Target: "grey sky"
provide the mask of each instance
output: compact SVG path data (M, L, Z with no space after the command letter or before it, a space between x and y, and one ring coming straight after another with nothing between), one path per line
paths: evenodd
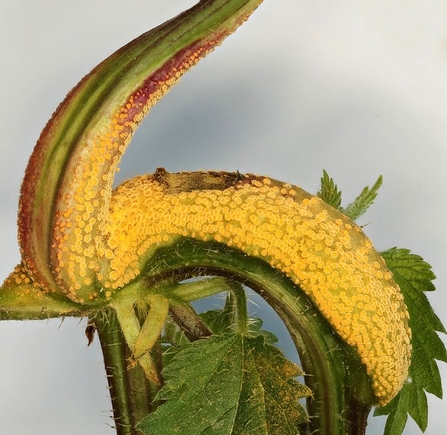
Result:
M433 264L438 292L428 296L447 326L447 234L445 230L447 175L447 1L394 0L328 1L267 0L243 27L181 81L153 111L140 128L122 164L117 181L164 166L169 170L221 169L266 174L316 192L323 167L334 177L348 202L367 184L371 185L381 173L385 180L377 201L361 223L379 250L394 246L409 248ZM79 0L75 2L44 0L17 0L0 2L0 99L0 128L3 133L0 149L0 280L4 279L19 260L16 238L16 216L18 193L25 165L41 129L70 88L101 60L134 37L192 5L194 1L152 0ZM83 333L85 319L43 322L0 322L0 432L24 435L93 433L97 435L112 434L106 382L97 341L88 349ZM430 400L430 422L426 435L440 435L447 425L447 401ZM369 435L379 434L380 419L372 419ZM439 365L447 390L447 364ZM415 435L420 432L410 424L404 434Z

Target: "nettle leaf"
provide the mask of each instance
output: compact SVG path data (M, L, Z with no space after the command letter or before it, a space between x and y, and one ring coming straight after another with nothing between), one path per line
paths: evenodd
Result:
M209 310L200 314L200 316L202 319L212 331L215 334L223 334L231 332L234 330L233 313L224 308L222 309Z
M180 327L178 325L171 317L168 317L165 322L162 337L162 342L167 343L177 348L181 348L186 346L190 344L189 340L187 338Z
M266 343L272 345L278 342L276 335L269 331L262 329L263 324L263 320L259 318L250 318L249 320L248 329L250 336L254 337L256 336L260 336L264 337Z
M350 218L350 219L355 220L365 213L368 208L372 205L377 196L378 192L383 180L382 176L380 176L375 183L370 189L369 186L365 187L357 198L349 205L345 209L341 210L344 214Z
M167 366L172 361L179 351L191 345L191 343L185 335L184 333L175 321L168 316L164 325L163 332L161 337L163 354L162 355L163 362L163 366Z
M321 187L317 194L321 199L331 206L340 211L353 220L357 219L366 212L369 207L373 204L383 180L381 175L372 187L366 186L355 200L345 208L341 207L342 197L342 193L338 188L334 181L324 169L321 179Z
M175 321L168 317L165 323L162 336L163 350L163 366L167 366L177 354L181 350L192 344L185 335L181 328ZM226 306L221 309L209 310L200 314L201 318L215 335L230 333L235 330L235 326L233 317L234 315L230 307ZM259 318L248 318L248 332L251 337L263 336L266 343L272 345L278 342L278 338L272 332L262 329L263 324L263 320Z
M225 334L234 330L234 323L230 312L224 308L221 310L210 310L200 314L200 317L204 320L208 327L212 330L214 334ZM263 336L266 343L272 345L278 342L278 339L272 332L262 329L263 324L263 320L259 318L250 318L248 322L248 332L251 337L259 336Z
M323 175L321 178L321 185L320 189L317 194L318 198L319 197L329 205L340 211L342 210L341 204L342 194L338 188L334 181L328 174L324 169L323 171Z
M310 390L294 378L303 374L298 366L286 359L278 349L267 344L262 336L250 337L237 333L230 333L196 341L190 346L180 351L172 362L164 371L166 384L160 392L158 398L166 402L141 422L137 428L145 434L159 434L206 435L265 434L290 435L298 433L297 425L307 421L307 414L297 400L310 395Z
M264 390L265 403L267 422L268 434L276 434L280 435L298 433L294 425L307 422L307 415L305 409L298 403L298 399L312 395L311 392L305 385L299 383L295 378L303 374L299 367L284 357L278 348L272 346L266 345L262 337L258 337L251 339L247 350L253 349L253 361L256 361L256 369L259 374L260 380Z
M444 327L434 312L428 300L423 292L435 290L432 280L436 278L429 265L420 257L405 249L393 248L382 253L383 257L402 291L410 316L409 325L412 331L412 359L409 371L409 378L397 396L388 405L376 409L374 415L388 415L384 435L400 435L404 429L408 414L414 419L422 431L426 429L428 421L428 408L426 391L442 399L442 383L436 360L447 362L447 350L437 332L447 333Z

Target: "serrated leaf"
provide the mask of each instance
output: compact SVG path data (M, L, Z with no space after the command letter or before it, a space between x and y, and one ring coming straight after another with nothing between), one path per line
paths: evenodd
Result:
M224 334L232 331L234 327L231 316L227 310L222 309L220 310L210 310L200 314L200 317L204 320L208 327L212 330L214 334ZM267 344L273 345L279 340L272 332L262 329L263 324L263 320L259 318L250 318L248 322L248 332L251 337L259 336L263 336Z
M432 282L436 277L432 271L430 265L423 260L420 256L413 254L407 249L393 248L382 253L382 255L395 280L399 286L403 294L410 316L410 326L414 336L418 337L421 341L428 342L430 353L434 353L433 358L447 362L447 353L444 345L435 332L435 331L447 333L447 331L438 317L434 312L427 298L423 292L428 291L433 291L435 288Z
M298 398L308 397L312 392L305 386L296 381L296 377L303 374L301 370L293 363L285 358L277 347L271 346L265 344L262 336L255 338L249 338L250 346L253 350L253 360L256 361L256 368L260 378L264 391L268 433L270 435L279 435L297 433L295 425L307 421L307 416L305 411L297 402Z
M399 274L412 284L410 285L419 291L431 291L436 290L433 281L436 277L432 270L430 265L426 262L418 255L411 253L410 250L401 248L392 248L382 253L382 255L385 259L393 268L393 274Z
M180 352L164 372L166 383L159 394L159 399L167 401L139 424L138 429L146 434L160 434L167 435L180 433L184 435L213 434L221 435L252 434L266 434L290 435L298 433L296 425L307 420L307 415L297 400L310 394L308 389L293 378L302 374L300 369L293 363L285 359L278 349L266 344L263 337L247 337L237 333L211 337L198 341Z
M165 322L163 332L162 338L162 342L169 343L174 346L178 348L184 347L190 343L181 329L178 325L172 318L168 317Z
M168 317L165 323L162 337L163 349L163 366L168 365L179 351L192 344L185 335L180 327L172 319ZM230 333L234 330L233 314L230 309L226 305L223 309L209 310L199 315L215 335ZM251 337L263 336L267 344L273 345L278 342L278 339L272 332L262 329L263 324L263 320L259 318L248 318L248 332Z
M377 196L378 192L383 180L382 176L380 176L375 183L370 189L369 186L364 188L360 194L354 201L343 210L342 209L343 213L351 219L355 220L366 212L367 209L372 205L374 201Z
M223 334L231 332L234 326L232 319L232 313L225 309L209 310L200 314L200 316L214 334Z
M320 189L317 194L318 198L319 197L329 205L333 207L338 210L341 210L341 203L342 195L334 181L328 174L324 169L323 171L323 175L321 178L321 184Z
M409 411L410 416L417 422L422 432L425 432L428 424L428 406L427 399L426 395L423 390L414 383L410 389L411 401L411 405Z
M435 290L432 281L435 277L431 270L431 266L419 256L412 254L409 250L393 248L381 254L392 272L395 280L401 289L409 312L409 325L412 331L412 359L409 371L409 379L395 398L388 404L381 408L377 408L374 415L388 415L385 431L385 435L400 435L404 428L408 414L413 418L423 432L426 428L428 420L428 408L426 392L429 392L442 399L442 387L441 378L436 360L441 360L447 362L447 351L437 332L447 332L430 305L428 300L423 292Z
M166 366L170 363L180 350L190 345L191 344L179 326L172 319L168 317L165 323L163 333L161 338L162 340L162 347L163 351L162 355L163 361L163 366Z
M403 388L395 398L384 407L376 408L373 416L388 415L384 431L384 435L398 435L402 433L405 427L408 417L408 412L411 406L411 400L410 396L411 394L408 387L409 384L404 384Z
M413 349L412 356L413 356L411 365L409 375L413 382L426 391L442 399L442 388L440 372L432 352L430 352L430 344L423 341L417 335L412 339Z
M262 328L263 324L263 320L259 318L249 318L248 330L250 337L262 336L267 344L273 345L279 341L275 334Z
M408 418L408 414L417 422L422 431L426 430L428 422L428 408L426 394L413 382L406 382L398 395L389 403L386 406L376 409L374 415L388 415L387 421L385 426L384 435L397 435L402 433L405 427Z

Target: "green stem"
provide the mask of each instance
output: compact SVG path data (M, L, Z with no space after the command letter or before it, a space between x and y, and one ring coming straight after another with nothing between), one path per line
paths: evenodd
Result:
M245 291L241 284L236 281L232 280L227 283L231 287L228 300L233 306L232 308L236 315L236 319L237 329L240 333L245 334L248 332L248 326L249 318L247 308L247 299Z
M154 292L148 287L144 281L138 280L128 286L120 292L109 306L115 311L119 323L127 344L131 350L130 360L138 364L143 368L147 378L152 383L161 386L161 377L149 352L158 339L164 324L168 310L169 304L168 300L161 295ZM138 308L138 300L148 305L146 307L153 306L154 310L148 315L143 315L141 308Z
M155 282L177 275L182 278L204 275L220 275L229 277L249 286L262 295L284 321L297 347L306 376L305 380L312 390L313 396L308 402L308 409L311 419L307 431L329 435L362 435L366 432L364 423L374 400L368 376L355 351L341 340L321 314L300 288L295 285L284 275L260 259L248 257L239 251L214 242L205 243L190 239L184 239L168 248L161 248L151 260L147 275L150 282ZM189 259L185 266L185 258Z
M310 416L312 416L307 429L309 433L359 435L364 435L366 430L366 422L371 409L371 400L367 399L370 389L363 367L357 359L352 350L335 335L330 335L330 328L322 327L319 332L312 323L302 319L297 319L297 314L283 308L276 310L284 322L299 352L301 364L306 375L305 379L307 386L312 390L313 395L307 399L307 408ZM275 302L266 297L273 306ZM313 309L308 313L312 316Z
M129 368L128 361L132 354L127 345L115 312L109 309L99 312L92 320L96 326L104 358L110 392L117 435L138 435L135 426L140 420L154 410L153 399L158 390L158 386L151 385L147 380L143 371L139 364Z
M177 283L176 281L170 280L168 284L162 283L159 284L155 283L157 291L162 292L169 291L169 300L177 299L183 302L189 302L208 297L220 292L230 291L229 282L227 278L216 276L218 277L208 277L199 281L195 281L184 283Z

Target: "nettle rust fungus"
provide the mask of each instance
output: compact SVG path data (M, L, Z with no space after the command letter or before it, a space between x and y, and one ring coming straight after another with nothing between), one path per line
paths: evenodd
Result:
M213 40L194 43L191 47L181 51L155 72L116 109L109 120L101 120L96 128L84 134L76 152L76 158L71 159L65 169L65 174L58 197L53 228L53 248L51 258L55 280L71 300L82 303L94 300L98 296L97 291L91 291L91 285L97 278L102 281L101 260L108 257L103 245L104 223L107 216L106 211L109 205L113 178L120 160L140 122L153 106L160 100L188 69L192 67L214 47L217 41L224 38L223 32Z
M411 350L407 311L400 291L380 256L358 226L317 197L308 194L297 187L258 177L245 178L231 186L221 189L190 190L170 189L158 176L142 176L127 182L114 192L108 221L105 230L108 236L105 254L109 261L109 269L103 285L113 292L137 277L148 259L158 247L169 244L181 237L190 237L205 241L216 241L241 250L249 255L260 257L290 277L310 297L337 332L347 343L356 348L373 381L373 388L379 404L385 404L399 391L407 375Z

